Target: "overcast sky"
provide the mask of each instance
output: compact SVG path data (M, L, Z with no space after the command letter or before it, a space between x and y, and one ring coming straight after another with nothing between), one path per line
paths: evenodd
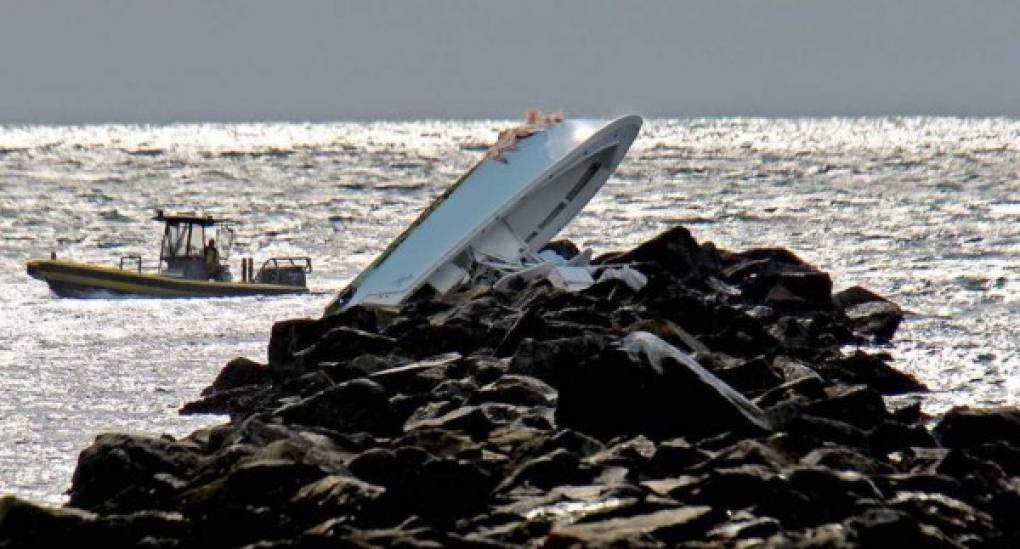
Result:
M758 115L762 116L923 114L1020 116L1020 2L991 0L693 1L400 1L98 1L0 0L0 123L50 123L305 120L518 117L528 108L563 109L569 116L602 116L633 112L651 116Z

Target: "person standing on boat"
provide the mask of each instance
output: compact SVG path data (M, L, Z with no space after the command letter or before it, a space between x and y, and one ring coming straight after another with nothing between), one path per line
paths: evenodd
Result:
M203 252L207 276L213 279L219 279L220 271L219 253L215 245L215 239L209 239L208 243L205 247Z

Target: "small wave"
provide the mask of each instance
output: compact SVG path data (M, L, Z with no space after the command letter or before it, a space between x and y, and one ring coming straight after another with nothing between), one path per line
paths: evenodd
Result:
M111 209L100 212L100 217L107 221L122 223L136 223L137 220L121 213L116 209Z

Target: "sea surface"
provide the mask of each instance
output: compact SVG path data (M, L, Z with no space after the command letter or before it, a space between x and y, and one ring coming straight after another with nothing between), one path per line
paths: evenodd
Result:
M62 503L78 454L101 431L125 431L178 436L225 419L217 416L180 417L176 410L209 383L227 360L240 355L263 361L270 327L278 319L319 315L332 294L352 278L437 195L480 158L507 121L424 121L403 123L379 123L44 127L0 127L0 492L48 503ZM1020 405L1020 121L1005 119L892 118L888 119L697 119L648 121L618 172L562 235L601 252L629 247L677 223L689 227L697 238L731 249L783 245L833 275L837 288L860 284L886 294L912 312L890 350L899 367L918 376L933 389L924 399L925 410L934 413L955 405ZM298 297L189 300L59 299L25 273L24 260L50 254L113 266L122 255L141 254L153 266L160 234L151 219L155 208L227 216L240 221L232 262L243 256L311 255L310 294Z

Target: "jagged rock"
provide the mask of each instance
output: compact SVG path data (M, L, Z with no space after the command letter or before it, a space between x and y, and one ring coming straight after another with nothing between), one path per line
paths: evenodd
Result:
M813 466L809 467L799 467L787 472L787 480L791 489L795 490L817 504L814 508L813 519L819 522L837 521L853 512L861 500L883 501L884 497L878 488L864 475L851 471L835 471L822 467Z
M892 359L887 355L872 355L858 349L851 355L833 359L825 364L826 371L831 371L836 377L849 383L865 384L885 395L892 395L915 392L928 392L928 387L913 376L895 369L888 365L887 361Z
M578 456L572 452L562 449L557 449L550 453L526 462L508 476L499 489L504 490L525 482L542 489L547 489L560 484L574 484L583 482L591 478L590 472L583 468Z
M676 474L688 470L710 458L712 455L692 445L682 438L676 438L663 441L659 443L649 465L651 470L660 475Z
M755 391L762 391L773 388L785 381L764 357L757 357L735 366L716 369L713 373L735 389L744 393Z
M458 353L466 355L484 346L497 343L498 341L489 341L490 327L479 322L461 320L437 324L427 322L418 324L400 336L396 343L394 351L400 355L415 359L424 358L445 353Z
M203 390L201 394L205 396L215 392L224 391L246 386L267 383L271 379L266 365L258 363L243 357L237 357L227 363L210 386Z
M923 383L891 368L889 355L845 351L843 345L887 340L904 314L898 305L859 287L832 294L831 278L786 249L770 248L734 253L696 242L685 228L674 228L629 251L601 258L608 263L629 262L649 279L639 291L612 280L572 293L538 282L514 290L463 287L439 300L419 294L394 312L356 307L325 318L284 321L273 326L267 367L241 358L231 361L188 412L229 412L231 422L197 431L183 440L104 435L82 453L70 493L72 509L53 512L9 499L0 501L0 533L21 546L64 544L161 547L242 546L266 548L400 545L430 547L460 546L623 545L756 546L915 544L921 546L1016 546L1020 541L1020 415L1015 408L951 411L930 434L918 400L893 399L889 410L881 395L923 391Z
M935 426L934 433L945 446L953 448L964 448L1001 441L1020 448L1020 407L1002 407L981 409L966 407L953 407Z
M740 520L732 520L714 528L707 533L707 537L732 542L738 540L763 539L782 532L782 524L773 517L753 517Z
M854 533L856 542L864 546L887 546L891 544L904 546L956 548L961 547L949 539L935 526L920 523L914 518L903 512L887 508L876 508L865 511L847 523Z
M835 447L826 447L813 450L801 459L800 463L807 466L820 466L839 471L855 471L870 475L881 474L893 474L897 472L893 466L849 448Z
M419 420L413 418L404 425L404 430L409 431L425 428L440 428L445 430L462 432L477 440L481 439L498 426L511 423L528 415L528 409L510 405L495 403L486 403L476 406L463 406L438 417Z
M676 275L684 275L701 270L704 265L701 247L686 228L678 226L668 230L627 252L608 258L604 258L602 262L606 264L633 263L656 263Z
M97 436L93 444L81 452L69 492L69 505L84 510L118 510L122 508L144 505L149 509L162 509L174 486L167 479L187 477L197 465L200 457L193 449L169 439L119 434L102 434Z
M475 396L476 401L483 402L501 402L509 404L528 406L552 406L555 402L557 394L554 388L534 377L519 375L505 375L480 389Z
M462 357L459 353L449 353L435 356L409 364L378 371L370 375L371 380L380 384L391 393L403 393L408 394L429 392L435 385L449 378L448 370L455 367Z
M834 301L851 321L854 330L865 336L872 337L879 342L888 342L894 335L904 316L902 309L896 304L881 296L857 285L840 292L833 296Z
M339 326L343 326L361 331L374 333L378 331L378 318L379 312L358 306L329 316L318 319L303 318L286 320L274 323L272 328L267 350L267 355L271 366L282 365L292 360L295 354L318 342L326 332Z
M565 366L595 355L602 351L606 345L605 339L592 336L538 341L529 338L521 341L516 350L510 363L509 372L534 377L546 382L555 387L559 378L564 375Z
M399 432L400 424L382 386L368 379L356 379L329 388L293 404L282 407L274 413L288 423L325 427L342 432L367 432L383 436Z
M664 543L675 543L701 534L710 526L714 518L714 512L710 507L700 506L692 506L663 510L648 514L609 519L602 521L553 527L546 540L546 546L553 547L629 545L654 540Z
M96 547L175 547L187 544L193 537L192 527L188 520L180 514L155 511L145 511L121 515L100 515L71 508L55 509L47 508L10 496L5 496L0 499L0 546L12 549L20 548L61 547L73 543Z
M367 353L382 355L389 353L394 347L395 339L345 326L338 326L327 331L312 345L293 354L293 359L299 364L299 368L306 370L323 362L337 362L351 359ZM284 366L275 366L275 371L279 372Z
M385 489L350 477L339 475L330 475L301 487L289 502L295 509L295 514L315 524L332 517L357 515L379 498Z
M810 307L824 310L832 307L832 281L828 274L820 271L798 271L751 275L742 284L742 297L749 300L760 302L782 310L799 310Z
M556 410L557 423L603 438L642 433L658 439L680 436L705 436L727 431L743 433L763 433L770 429L763 413L752 403L688 357L652 334L638 332L628 335L619 349L605 353L597 360L572 370L573 375L564 375L557 386L559 399Z
M483 508L493 488L493 481L490 474L480 467L468 461L454 458L431 458L422 463L403 482L389 485L379 504L385 511L381 511L385 517L395 510L402 511L406 515L417 514L429 522L446 523L466 514L475 512Z
M858 385L850 387L835 387L826 390L828 398L811 403L804 409L807 413L820 417L840 420L865 429L873 427L889 417L884 401L878 391L864 385Z

